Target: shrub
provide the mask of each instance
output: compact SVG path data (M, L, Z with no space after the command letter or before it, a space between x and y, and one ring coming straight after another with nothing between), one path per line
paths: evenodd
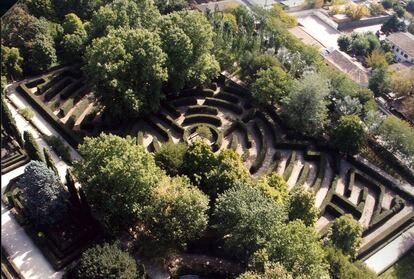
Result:
M319 210L315 206L315 195L312 191L306 190L300 187L299 187L289 194L287 205L288 216L290 221L301 219L306 226L314 226L315 223L319 215Z
M18 143L22 146L24 145L21 134L17 127L16 123L8 107L4 98L2 96L1 101L1 123L7 134L15 138Z
M259 126L256 121L255 123L254 121L254 128L259 137L260 145L259 153L257 155L255 160L250 168L250 173L254 173L258 171L262 165L267 153L267 142L265 137L265 133L263 127Z
M111 278L128 279L145 278L143 272L139 272L135 260L130 255L119 248L117 244L103 244L102 246L98 245L87 250L82 255L77 270L78 279L88 279Z
M33 136L29 131L25 131L23 135L24 141L24 147L28 155L31 160L44 161L39 145L38 145Z
M53 149L65 162L70 163L71 163L72 159L70 154L70 150L69 147L67 147L59 137L53 135L51 136L46 136L45 139L46 141Z
M183 125L189 125L197 123L205 123L210 124L216 126L221 126L222 124L221 119L218 117L210 115L198 114L193 114L195 115L190 115L185 118L183 122Z
M33 161L26 167L22 177L19 182L22 188L22 202L30 220L37 225L53 225L61 221L68 209L67 204L67 195L59 179L52 170L48 169L46 165L43 162Z
M242 114L243 112L243 108L242 110L241 106L233 104L233 103L221 99L213 98L206 98L205 102L203 103L206 105L212 106L221 107L225 109L229 110L236 114Z
M18 113L19 113L28 121L30 121L34 116L34 112L28 107L20 109L19 108Z
M51 169L59 178L59 174L58 170L55 165L53 159L51 155L46 148L43 148L43 152L45 160L45 162L48 168Z
M187 145L184 143L178 143L176 144L172 142L168 142L163 144L160 150L155 153L155 161L158 166L166 171L170 176L175 176L181 173L184 161L184 157L187 150Z
M201 106L195 105L197 106L189 106L186 112L187 115L194 114L202 114L217 115L218 113L218 112L217 108L209 106L203 105L199 105Z
M329 238L333 245L339 249L345 254L354 257L362 241L362 227L351 215L347 214L335 219L331 227L329 234Z

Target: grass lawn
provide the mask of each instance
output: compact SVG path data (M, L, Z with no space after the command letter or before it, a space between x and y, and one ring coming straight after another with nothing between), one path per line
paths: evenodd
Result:
M382 279L414 279L414 249L411 249L408 253L395 264L391 267L378 278Z

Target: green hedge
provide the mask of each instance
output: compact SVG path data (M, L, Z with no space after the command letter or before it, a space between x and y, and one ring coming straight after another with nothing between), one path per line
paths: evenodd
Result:
M186 112L186 115L197 114L204 114L215 115L215 117L218 113L218 112L217 108L211 106L203 105L196 105L194 106L189 106Z
M314 190L315 194L319 191L320 188L324 178L325 172L327 165L327 161L326 154L322 154L320 160L318 167L318 171L317 176L315 180L312 184L312 189Z
M355 169L351 168L350 168L346 176L346 184L344 196L348 197L348 199L351 195L353 186L354 186L355 182Z
M162 102L162 104L161 104L163 108L175 118L177 118L181 116L181 113L174 107L167 102Z
M345 213L350 213L354 218L358 220L360 219L362 215L362 211L356 206L346 198L336 193L334 193L332 197L331 204L333 204L344 210Z
M59 137L55 136L51 135L53 136L45 136L45 140L49 146L51 146L54 151L55 151L57 155L61 157L66 163L71 164L72 159L71 156L69 148L65 145Z
M65 139L72 147L76 149L77 145L81 142L81 139L77 136L70 130L62 124L58 118L39 100L30 93L27 88L24 84L20 84L16 89L17 92L22 95L22 96L34 109L38 111L43 118Z
M222 145L223 139L223 133L216 128L215 126L208 124L194 124L188 127L185 129L183 136L184 141L188 142L188 139L191 134L195 132L197 128L201 125L208 127L212 133L214 141L212 145L212 150L215 152L219 150Z
M169 116L165 114L161 113L158 113L157 115L161 120L165 122L172 127L173 130L180 134L180 136L182 136L184 132L184 128L183 128L173 119Z
M150 126L158 132L163 138L162 140L166 142L168 141L172 141L172 137L169 131L162 125L157 121L157 119L150 117L145 118L145 119L148 125Z
M303 186L307 179L310 171L310 164L307 162L306 162L300 172L300 174L295 186L295 187L299 187Z
M72 83L72 79L68 77L65 77L65 78L61 80L57 83L48 89L44 94L44 98L47 103L60 93L60 91Z
M139 131L137 135L137 144L142 145L143 145L144 141L144 135L143 131Z
M232 103L236 105L240 103L240 99L231 94L229 94L224 92L220 92L214 96L215 98L219 99Z
M185 97L177 99L176 99L172 101L171 102L173 106L178 107L184 106L197 105L197 99L193 97Z
M267 150L267 142L265 137L265 133L263 127L259 126L256 122L253 122L253 127L255 131L258 135L260 144L259 152L257 155L255 160L249 170L251 174L253 174L257 172L260 168L261 167L266 156Z
M153 136L153 140L152 142L153 148L155 152L159 152L161 148L161 145L158 139L156 138L158 137Z
M317 151L311 150L308 148L307 148L304 153L304 158L305 160L314 161L319 160L321 155L321 152Z
M236 105L230 102L224 100L213 98L207 97L204 103L204 105L214 106L215 107L220 107L231 111L234 113L239 115L243 113L243 109L238 105Z
M71 118L73 115L73 118L77 121L79 117L83 114L90 104L88 98L83 98L81 102L77 104L77 106L73 112L72 111Z
M37 86L38 92L38 93L42 94L46 92L49 89L66 77L66 76L68 73L69 72L65 70L55 74L49 77L50 76L47 76L44 78L48 80L48 82L41 84Z
M211 97L214 95L214 91L210 89L187 89L189 90L184 90L178 95L181 97Z
M221 120L219 117L210 115L202 114L193 114L195 115L190 115L185 118L182 125L189 125L199 123L203 123L210 124L216 126L221 126L222 124Z
M324 199L319 208L320 210L320 216L323 216L325 211L325 209L330 202L332 198L332 196L336 191L337 186L339 178L340 178L339 176L335 176L327 193Z
M293 168L297 158L296 159L297 155L296 150L292 150L292 151L286 163L286 167L283 174L284 179L287 181L291 175Z
M234 122L225 130L224 135L226 137L231 133L237 129L241 131L246 145L247 150L253 146L253 139L251 134L246 124L243 122L239 120L237 120Z
M255 116L260 119L271 133L272 140L275 146L276 146L278 141L280 141L279 136L279 134L276 127L275 127L273 123L271 123L264 113L260 112L262 111L257 110Z
M83 80L81 79L79 79L72 82L72 83L63 89L60 93L60 98L64 100L68 98L73 94L80 88L83 86L84 86Z
M27 83L26 82L26 86L30 89L31 89L47 82L44 78L39 78L37 79L36 79Z

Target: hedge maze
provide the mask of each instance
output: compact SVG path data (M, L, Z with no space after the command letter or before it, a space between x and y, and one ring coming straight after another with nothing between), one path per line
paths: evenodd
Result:
M1 127L1 174L3 174L13 170L19 167L24 165L29 162L29 159L25 152L19 145L13 137L9 135L3 127Z
M96 135L103 131L135 137L138 144L143 144L150 151L156 151L166 142L190 141L201 137L210 143L214 151L226 148L231 148L241 155L252 175L258 177L275 171L282 175L288 183L290 190L296 187L302 187L315 191L316 203L320 210L320 217L315 226L322 237L327 231L331 222L337 217L348 213L361 223L364 229L364 237L359 256L360 260L366 258L414 223L414 194L398 181L377 171L368 164L358 159L341 157L327 145L301 135L289 129L273 107L255 107L249 92L228 80L219 82L210 88L196 88L182 91L178 96L170 97L163 101L158 113L127 123L112 123L105 113L96 109L88 97L89 92L82 77L74 70L64 70L21 85L21 91L41 105L34 107L44 109L48 115L53 114L51 118L60 124L67 136L72 136L74 131L81 135ZM199 132L201 128L210 135L208 139ZM67 123L71 117L75 125L71 127Z

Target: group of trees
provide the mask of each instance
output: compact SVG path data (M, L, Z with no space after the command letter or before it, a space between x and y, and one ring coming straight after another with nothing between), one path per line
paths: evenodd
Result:
M84 143L79 148L84 160L74 164L75 173L95 214L108 231L115 234L120 231L130 229L138 233L141 247L149 251L168 248L181 249L189 242L203 236L207 229L219 240L224 242L224 256L233 259L237 259L249 265L249 271L240 278L254 278L280 272L292 277L307 276L311 278L327 278L329 273L346 272L346 266L350 266L361 274L368 272L351 261L360 244L362 231L357 222L348 216L334 222L332 230L324 244L319 240L314 228L319 213L315 206L315 194L300 187L288 194L288 185L282 177L274 173L255 179L250 176L239 155L231 150L225 150L215 154L207 143L198 140L190 145L167 143L154 155L149 153L133 139L103 134L96 138L86 138ZM335 266L330 265L328 248L345 255L338 259L333 259ZM85 264L82 256L80 270L88 270L91 258ZM108 261L117 261L107 254Z
M378 38L375 34L371 32L361 33L354 32L349 35L345 34L340 35L338 39L338 45L341 50L355 55L362 56L366 56L372 53L375 49L379 49L381 46L380 42Z

